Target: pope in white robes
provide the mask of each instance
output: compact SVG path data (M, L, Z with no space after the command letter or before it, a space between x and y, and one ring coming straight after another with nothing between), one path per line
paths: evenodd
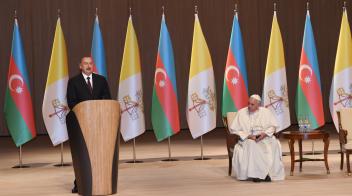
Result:
M235 177L239 180L245 180L252 179L254 182L284 180L285 176L284 167L282 160L282 154L280 142L276 138L274 135L279 126L275 117L269 109L260 106L261 99L259 95L252 95L249 100L249 106L239 110L236 116L230 125L230 132L239 136L240 137L239 142L235 145L234 150L232 164Z

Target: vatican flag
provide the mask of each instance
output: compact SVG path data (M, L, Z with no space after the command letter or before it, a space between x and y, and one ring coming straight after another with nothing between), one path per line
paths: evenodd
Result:
M276 15L276 10L273 17L271 34L267 59L263 92L263 106L271 110L276 117L279 124L279 129L276 131L280 131L290 126L291 122L290 121L289 102L288 98L286 74L284 53L283 44L281 34Z
M214 75L212 62L209 50L204 36L201 27L197 14L195 14L195 19L193 39L189 77L187 104L186 112L188 124L193 138L196 138L214 129L216 125L216 96Z
M132 20L132 16L130 16L128 22L125 44L120 75L118 94L118 99L120 103L121 107L121 120L120 131L125 142L136 137L144 133L145 131L144 109L143 100L142 78L141 71L141 67L138 43Z
M331 115L336 128L338 130L338 124L336 111L338 111L342 108L348 107L348 108L352 107L352 102L351 98L352 90L352 44L351 33L347 15L346 9L344 8L338 44L335 62L334 73L331 86L329 103Z
M69 110L67 104L66 95L68 79L69 79L66 46L64 36L61 27L60 17L59 19L58 17L55 33L52 50L49 68L43 102L42 109L42 113L45 125L50 138L54 146L66 141L68 137L66 125L66 115Z

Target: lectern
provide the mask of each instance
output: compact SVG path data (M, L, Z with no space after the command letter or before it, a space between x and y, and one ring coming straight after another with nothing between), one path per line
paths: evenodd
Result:
M115 100L88 100L80 103L76 105L66 118L71 151L75 176L78 189L80 195L107 195L117 193L118 162L119 150L119 132L120 110L119 103Z

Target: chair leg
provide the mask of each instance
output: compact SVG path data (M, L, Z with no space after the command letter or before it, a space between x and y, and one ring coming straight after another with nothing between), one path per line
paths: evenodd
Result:
M340 151L341 153L341 159L340 166L340 170L343 170L344 160L344 154L342 150Z
M347 170L349 177L351 175L350 164L350 159L349 158L350 152L346 152L346 158L347 166Z
M229 176L231 176L232 172L232 157L229 156L229 160L228 158L229 162L228 175Z

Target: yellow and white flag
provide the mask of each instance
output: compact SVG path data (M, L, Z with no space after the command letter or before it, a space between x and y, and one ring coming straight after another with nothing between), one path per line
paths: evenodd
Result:
M130 16L128 22L127 31L126 36L120 76L118 95L118 100L121 106L121 120L120 131L125 142L136 137L140 135L145 132L144 108L143 103L143 94L142 83L141 68L139 51L137 37L133 25L132 20L132 16Z
M341 25L339 38L336 56L335 62L334 73L331 86L330 92L329 103L331 115L337 131L339 131L336 111L338 111L342 108L348 108L352 107L352 101L351 97L352 93L352 44L350 26L348 21L347 12L345 8L344 8Z
M196 138L212 130L216 127L216 96L214 75L212 61L210 53L204 36L201 27L198 16L199 15L195 14L195 20L193 38L191 58L189 77L188 92L186 114L189 127L193 138Z
M65 41L63 31L62 33L60 18L58 18L55 33L52 50L49 68L43 102L42 109L42 113L45 125L50 138L54 146L66 141L68 137L66 125L66 115L69 110L67 104L66 95L68 79L69 79L68 71L67 54Z
M282 38L276 15L276 11L274 11L269 47L266 66L265 77L263 91L263 106L271 110L276 117L279 124L279 131L280 131L290 126L291 122L290 119L289 104L287 84L284 53Z

